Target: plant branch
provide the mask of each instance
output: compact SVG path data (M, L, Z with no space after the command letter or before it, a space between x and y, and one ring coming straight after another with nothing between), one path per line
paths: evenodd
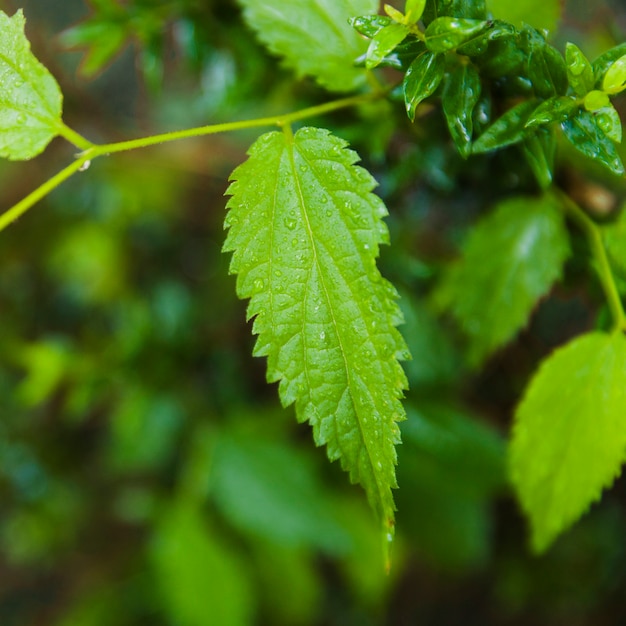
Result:
M607 255L599 228L587 214L563 191L556 189L556 194L561 201L567 213L585 234L588 240L592 254L596 261L596 267L614 323L614 329L626 331L626 316Z

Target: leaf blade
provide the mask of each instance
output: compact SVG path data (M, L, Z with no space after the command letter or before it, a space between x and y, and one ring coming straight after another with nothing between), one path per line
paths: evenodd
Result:
M296 71L299 77L306 75L315 77L320 84L331 91L349 91L359 86L365 79L364 69L354 67L354 60L366 51L368 45L349 24L350 18L377 13L378 3L373 0L305 0L298 2L284 2L280 0L239 0L244 8L244 19L270 51L284 58L287 65Z
M250 158L233 172L226 226L230 228L223 250L233 252L230 271L237 274L237 292L240 298L250 298L248 317L255 317L253 332L259 336L253 354L268 357L267 380L279 383L279 395L284 406L295 403L298 421L310 421L317 445L326 445L330 460L339 459L353 482L361 482L374 509L388 527L392 527L394 506L391 490L395 485L395 444L399 442L397 422L405 417L400 401L407 381L397 360L406 354L406 346L395 326L401 321L394 288L381 277L375 263L379 245L387 241L387 232L381 218L387 213L383 203L371 193L375 183L366 171L354 165L358 157L342 141L323 129L303 128L295 134L268 133L257 140L249 152Z
M509 470L523 508L530 517L532 529L532 546L538 552L544 551L561 532L574 523L613 481L619 471L626 446L626 430L624 426L624 411L626 407L626 340L620 333L608 334L593 332L576 339L547 358L530 384L516 412L509 461Z
M33 55L24 32L25 19L21 10L10 17L0 10L0 74L3 88L0 97L0 156L13 160L27 160L42 152L51 140L58 134L61 123L62 95L58 85L50 73Z

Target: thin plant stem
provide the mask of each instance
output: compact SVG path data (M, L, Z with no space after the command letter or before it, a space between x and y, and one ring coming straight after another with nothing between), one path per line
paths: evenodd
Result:
M587 214L566 194L560 190L556 190L556 194L561 201L567 213L585 234L589 244L591 252L596 262L596 267L599 277L613 320L613 326L615 330L626 331L626 316L607 255L599 228Z
M94 144L61 122L58 128L58 134L74 145L82 150L74 162L66 167L0 216L0 232L75 173L87 167L90 161L98 157L147 147L187 138L200 137L220 133L267 126L276 126L283 127L291 123L375 100L385 95L387 91L378 91L345 98L314 106L282 115L203 126L184 130L165 133L132 140L106 144Z

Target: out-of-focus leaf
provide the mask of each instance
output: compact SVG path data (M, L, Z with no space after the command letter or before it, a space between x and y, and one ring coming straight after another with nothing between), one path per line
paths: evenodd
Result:
M611 261L615 264L622 274L626 276L626 211L622 206L618 219L614 222L603 226L602 229L603 236Z
M450 133L460 154L465 158L471 153L471 144L473 132L473 112L481 94L481 84L479 72L472 63L459 63L446 77L442 94L442 105Z
M251 535L286 546L296 547L311 546L336 554L346 551L349 540L344 530L338 523L330 502L307 459L290 448L280 444L249 437L224 434L219 437L215 448L212 471L212 495L218 507L234 526Z
M30 49L30 44L24 33L25 19L21 10L10 17L0 10L0 75L2 79L2 91L0 95L0 157L16 160L27 160L42 152L51 140L58 135L62 126L62 95L58 84L46 68L35 58Z
M614 143L611 139L599 125L597 117L592 113L581 109L577 114L564 121L561 125L565 136L578 151L609 169L613 173L620 176L624 174L624 167Z
M561 16L562 8L560 0L519 0L515 1L507 0L487 0L487 10L495 17L512 23L521 28L525 24L531 24L536 28L548 30L550 32L554 32Z
M429 24L424 34L427 48L433 52L445 52L452 50L465 43L472 38L478 35L490 26L489 22L482 20L463 19L452 17L439 17Z
M510 470L522 507L530 517L532 529L532 546L538 552L544 551L556 537L578 519L600 495L603 489L611 485L620 470L626 446L626 339L619 331L610 335L596 332L581 336L548 357L532 380L516 412L510 455Z
M440 303L452 313L469 338L469 360L475 364L514 337L527 321L539 298L545 295L555 280L561 276L563 264L569 253L569 244L562 213L550 196L536 197L516 197L503 202L472 229L463 247L463 255L447 272L439 289L438 298Z
M184 626L250 626L253 622L255 596L249 574L238 556L205 520L197 509L183 502L179 502L166 509L157 524L150 546L150 553L159 589L158 595L172 622Z
M550 188L553 178L554 159L556 148L556 144L555 133L553 129L549 129L541 128L531 135L525 138L522 144L522 149L528 163L534 174L537 181L542 189Z
M380 64L384 57L389 54L408 36L409 32L406 26L394 22L380 30L371 41L367 50L366 65L367 69L372 69Z
M376 13L378 8L377 0L339 0L320 2L313 0L304 0L297 2L285 2L281 0L239 0L244 8L244 18L251 28L256 31L260 39L272 52L284 57L286 64L295 70L299 76L306 75L315 77L323 87L333 91L349 91L363 83L366 77L363 69L354 67L354 60L364 52L367 44L350 25L349 18Z
M568 42L566 45L566 52L565 56L567 68L568 81L574 92L579 97L584 97L587 93L593 89L595 82L593 68L590 62L580 49L573 43Z
M414 120L417 107L423 100L433 94L441 82L444 75L445 67L444 55L426 51L416 57L407 71L403 83L404 96L407 113L410 119Z
M486 152L504 147L519 142L531 133L526 127L527 123L538 104L536 100L527 100L510 109L505 113L486 129L474 143L472 147L472 152L476 154Z
M477 19L482 20L486 18L486 7L485 0L433 0L427 2L423 16L423 22L427 25L439 17L448 16L469 19Z

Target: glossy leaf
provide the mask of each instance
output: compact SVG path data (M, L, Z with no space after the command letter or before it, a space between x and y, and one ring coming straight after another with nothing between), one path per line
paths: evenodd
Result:
M443 55L429 51L425 51L414 60L407 71L403 83L405 104L408 116L413 121L415 117L415 112L419 103L434 93L443 79L445 68L445 61Z
M472 150L473 153L482 153L501 148L521 141L525 136L530 134L526 125L537 105L537 100L530 100L520 103L505 113L486 129L473 145Z
M602 82L602 89L608 93L614 94L623 91L626 87L626 54L613 62L609 67L604 75Z
M594 113L596 124L604 133L608 138L615 142L620 143L622 140L622 126L620 116L614 107L609 102L609 105L595 111Z
M596 86L601 86L604 76L613 63L625 55L626 55L626 43L623 43L605 52L596 59L594 61L592 65L593 67Z
M306 75L315 77L322 86L333 91L349 91L360 85L366 79L363 69L354 67L354 60L365 51L367 44L349 24L349 19L355 16L377 13L378 3L374 0L338 0L330 1L302 0L298 2L285 2L281 0L239 0L244 8L244 18L251 28L256 31L261 41L274 53L284 57L286 64L295 70L298 76Z
M2 79L2 91L0 95L0 157L16 160L30 159L43 151L50 141L58 134L61 127L62 103L62 95L58 85L53 77L31 52L29 43L24 34L25 20L22 12L18 11L10 18L0 10L0 75Z
M536 95L541 98L549 98L556 95L564 95L568 86L566 63L560 52L548 44L540 33L527 26L522 33L522 43L526 56L526 72Z
M351 18L350 23L356 31L369 39L373 38L384 28L392 23L391 18L387 16L375 15L368 15Z
M619 473L626 446L626 338L620 333L606 334L595 332L578 338L548 357L532 380L516 412L510 451L510 473L522 506L530 518L532 530L532 546L538 552L544 551L556 537L578 519L600 495L603 489L611 485Z
M445 52L456 48L476 36L489 27L489 22L481 20L461 19L453 17L440 17L431 22L424 33L426 46L430 50L434 52Z
M553 283L561 277L563 264L569 253L569 243L561 212L549 197L516 197L503 202L472 229L463 247L462 256L445 275L438 296L439 302L451 312L468 337L470 362L477 364L495 350L512 339L525 324L538 300L547 293Z
M237 292L240 298L250 298L248 317L255 317L253 332L259 336L253 354L268 357L267 381L279 381L279 395L284 406L295 403L298 421L310 421L317 445L326 445L330 460L340 459L342 467L350 473L351 480L362 484L374 509L389 529L393 526L394 508L391 488L395 486L395 445L399 440L397 421L405 418L400 399L407 382L397 359L407 357L405 344L395 327L401 320L394 288L380 276L375 262L380 244L388 240L387 230L381 218L387 213L381 200L370 193L376 183L364 169L353 166L358 157L344 142L322 129L303 128L294 135L274 132L260 137L250 150L250 158L233 172L226 226L230 229L223 249L233 252L230 271L237 274Z
M481 84L479 72L472 63L460 63L454 69L446 78L442 95L442 104L448 127L456 146L462 156L467 157L471 152L471 144L473 132L473 112L481 94Z
M579 48L575 44L568 42L566 45L566 52L565 56L567 68L567 74L569 83L576 95L583 98L587 93L593 89L595 82L593 68L591 64L587 58Z
M408 36L409 32L406 26L394 22L380 30L375 36L370 43L367 51L366 62L366 68L372 69L380 64L383 59L390 53Z
M529 128L549 124L553 122L561 122L568 118L578 106L577 101L573 98L565 96L554 96L540 103L529 117L526 123L526 127Z
M613 174L623 175L625 170L614 143L599 125L595 114L581 109L577 114L561 124L565 136L578 151L609 169Z
M522 150L527 161L539 185L543 189L548 189L552 183L553 179L554 158L556 149L555 133L553 129L539 128L536 132L525 138L522 144Z
M544 29L550 32L555 31L562 12L562 6L560 0L521 0L517 1L507 0L487 0L487 8L494 17L510 22L521 28L525 24L532 24L535 28Z
M593 90L585 95L583 102L586 110L592 112L602 108L610 105L610 100L608 95L606 92L598 90Z
M429 0L426 4L423 16L424 23L428 25L437 18L447 16L470 19L486 19L486 9L485 0Z
M407 0L405 7L405 12L407 23L414 24L418 22L421 18L424 12L426 4L426 0Z

